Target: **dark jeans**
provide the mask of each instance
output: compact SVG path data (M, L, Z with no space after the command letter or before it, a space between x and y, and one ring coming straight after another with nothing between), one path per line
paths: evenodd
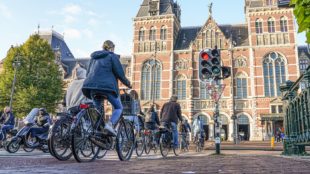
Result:
M41 134L46 133L48 132L49 128L47 127L33 127L28 131L30 132L32 137L34 137Z
M13 129L15 127L12 125L3 125L2 127L3 137L4 135L3 140L6 140L6 136L7 132Z
M105 98L99 97L101 98L95 98L94 96L99 94L102 95L106 96L108 101L110 102L114 109L111 117L110 120L114 126L120 118L121 115L123 110L123 107L119 97L115 96L114 94L102 92L100 91L95 90L90 92L92 97L93 103L98 110L101 114L103 113L102 109L102 103L104 99Z

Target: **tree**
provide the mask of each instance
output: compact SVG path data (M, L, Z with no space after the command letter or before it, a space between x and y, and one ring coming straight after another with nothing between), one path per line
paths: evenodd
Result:
M55 61L55 55L51 47L46 40L41 39L39 35L32 35L23 45L14 47L9 50L3 65L4 70L0 75L0 105L2 108L9 103L12 83L14 75L14 70L12 66L13 61L19 56L19 60L21 61L21 65L16 72L16 81L15 94L13 100L13 106L14 113L19 117L25 117L31 109L35 107L45 107L50 112L54 112L57 106L58 101L63 98L63 82L61 76L61 74Z
M289 5L293 5L295 6L294 10L294 14L297 20L297 22L299 26L298 32L300 33L305 31L306 33L307 41L305 42L310 43L310 0L291 0L291 4Z

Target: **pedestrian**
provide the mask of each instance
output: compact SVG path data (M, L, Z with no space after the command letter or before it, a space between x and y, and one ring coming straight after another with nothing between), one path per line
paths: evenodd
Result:
M2 128L3 136L0 140L1 141L6 140L6 136L7 132L13 129L15 124L15 117L12 112L10 107L6 106L3 113L0 117L0 124L3 124L1 130Z
M178 97L174 95L172 97L171 95L170 101L164 104L161 109L160 116L161 121L164 126L168 124L171 124L173 137L174 148L177 148L178 146L178 129L177 127L179 119L182 123L183 119L182 118L181 106L177 102Z
M120 61L120 57L114 53L115 46L113 42L108 40L103 43L103 50L93 52L91 55L90 65L87 71L87 76L84 82L82 90L83 94L88 98L93 100L93 103L100 113L102 113L102 103L104 99L102 96L108 97L106 98L112 105L114 109L110 120L106 123L104 128L107 132L113 136L116 136L116 132L114 129L114 127L120 118L123 108L121 103L118 84L118 80L131 89L130 81L126 77Z

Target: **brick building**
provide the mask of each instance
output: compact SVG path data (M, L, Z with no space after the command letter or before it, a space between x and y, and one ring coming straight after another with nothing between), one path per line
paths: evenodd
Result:
M247 140L262 140L269 139L275 132L283 127L283 113L281 95L279 88L280 84L287 80L296 80L299 74L295 26L294 28L293 8L278 8L276 0L245 0L244 9L246 20L243 24L220 25L212 16L212 5L210 9L205 24L195 27L183 27L180 20L181 8L174 0L144 0L141 5L136 16L133 21L134 25L134 43L132 60L126 65L130 70L130 75L133 85L140 95L142 108L146 110L154 100L158 109L168 100L171 95L176 94L182 107L183 116L191 122L199 115L203 116L208 139L212 139L214 134L214 122L213 117L214 105L207 92L204 84L199 81L197 77L199 52L206 48L213 48L216 44L221 51L222 61L225 66L232 66L233 70L232 77L223 81L226 86L223 96L220 102L220 114L222 125L222 132L227 140L232 140L233 128ZM237 121L234 126L233 115L237 116Z

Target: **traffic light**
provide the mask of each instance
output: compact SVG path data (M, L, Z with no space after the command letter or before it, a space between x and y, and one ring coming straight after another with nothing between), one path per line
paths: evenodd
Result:
M212 73L214 78L220 78L221 74L221 68L220 55L218 50L217 49L213 49L211 52L212 56L211 63L212 61Z
M221 62L219 50L216 48L212 50L208 49L202 50L199 55L199 78L201 81L205 81L211 79L211 78L216 79L223 79L227 78L231 76L231 67L223 66L221 66Z
M211 51L207 49L202 51L201 51L199 55L199 79L202 81L208 80L208 79L212 78L212 67L211 58L212 60Z
M222 69L222 73L223 79L225 79L231 76L231 67L223 66Z

